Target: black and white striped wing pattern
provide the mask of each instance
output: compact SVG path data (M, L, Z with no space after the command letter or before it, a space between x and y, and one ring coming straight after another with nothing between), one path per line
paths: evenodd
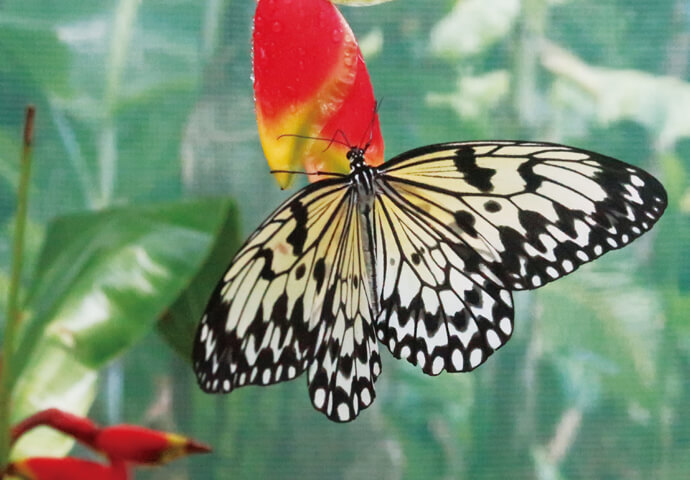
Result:
M376 263L380 311L376 320L378 337L397 358L403 358L422 368L425 373L436 375L444 370L452 372L469 371L476 367L511 337L513 326L512 298L509 291L499 286L476 268L470 269L470 264L452 239L454 232L445 224L422 210L382 180L379 184L380 191L375 208L375 225ZM477 262L474 254L472 261Z
M227 392L248 384L266 385L292 379L307 370L312 404L330 418L339 421L351 420L374 400L373 384L381 368L372 321L369 287L360 240L360 218L357 212L355 193L343 179L321 181L298 192L274 212L254 233L236 255L224 277L211 297L198 329L194 345L193 362L199 385L207 392Z
M376 319L378 336L397 358L405 358L431 374L474 369L511 337L513 316L510 290L534 289L571 272L580 265L627 244L651 228L666 208L666 193L658 181L644 171L608 157L561 145L526 142L496 142L488 141L432 145L404 153L381 166L377 174L376 243L377 292L381 309Z
M473 370L510 339L513 329L512 291L537 288L575 270L580 265L627 244L651 228L666 208L666 194L660 183L645 171L599 154L555 144L503 141L436 144L404 153L375 169L364 164L364 149L353 147L348 155L353 173L346 178L327 179L302 189L273 213L241 248L211 298L198 330L194 348L194 366L200 386L208 392L227 392L247 384L267 385L294 378L306 370L312 404L334 421L351 421L374 400L374 383L381 369L377 338L398 358L404 358L431 374Z

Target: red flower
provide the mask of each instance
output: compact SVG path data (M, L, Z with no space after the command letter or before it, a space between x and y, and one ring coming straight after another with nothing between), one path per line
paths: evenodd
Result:
M163 432L132 425L120 425L101 428L90 420L56 409L49 409L35 414L16 425L12 430L12 443L28 431L38 426L48 426L71 436L81 443L105 455L109 461L109 465L73 458L52 458L36 457L13 462L7 467L7 473L33 480L90 479L123 480L128 478L128 464L159 465L179 457L193 453L206 453L212 451L209 447L178 434Z
M354 34L338 10L328 0L259 0L255 14L253 44L254 87L258 128L265 155L272 169L281 170L329 171L348 172L349 166L345 154L349 147L335 143L325 152L328 142L289 136L296 135L333 139L359 146L370 142L366 160L374 166L383 162L383 142L380 131L371 82ZM290 184L291 174L278 174L276 177L282 188Z
M61 458L35 457L14 462L10 464L7 470L8 474L29 480L127 480L129 475L123 462L115 462L110 465L105 465L95 462L71 457Z
M91 447L100 427L87 418L77 416L70 413L55 408L51 408L38 412L22 421L13 427L11 433L11 440L14 444L20 436L32 429L38 426L49 426L70 436L76 440Z
M162 464L187 454L196 453L206 453L212 451L209 447L193 440L173 433L161 432L133 425L120 425L103 428L96 438L94 448L105 453L109 457L123 460L134 463L155 465Z

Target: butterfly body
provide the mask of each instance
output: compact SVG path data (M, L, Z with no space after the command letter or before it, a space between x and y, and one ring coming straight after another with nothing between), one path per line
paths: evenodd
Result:
M354 147L348 153L351 170L349 176L331 178L306 186L281 205L246 241L213 294L198 329L194 350L194 365L201 388L210 392L227 392L247 384L265 385L291 379L306 371L312 404L334 421L350 421L374 401L374 382L381 371L378 341L387 347L395 357L406 359L429 374L474 370L509 339L513 330L512 291L536 288L571 272L580 265L629 242L651 228L666 206L666 193L658 181L644 171L608 157L560 145L533 142L489 141L439 144L408 151L375 168L365 164L365 149Z

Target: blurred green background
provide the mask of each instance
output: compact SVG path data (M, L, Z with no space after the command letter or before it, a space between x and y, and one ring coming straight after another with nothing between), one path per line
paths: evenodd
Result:
M247 387L222 398L200 392L187 357L198 314L241 240L286 196L269 174L256 132L250 75L252 1L208 0L0 0L0 306L5 309L24 105L30 102L38 107L22 304L26 306L15 363L20 369L14 386L15 420L39 409L57 405L106 423L128 422L182 432L214 445L214 454L136 473L139 479L312 478L397 478L682 479L690 472L690 217L690 0L561 0L401 0L370 7L341 9L361 42L377 97L384 98L380 116L388 157L413 147L442 141L481 139L528 139L561 142L611 155L651 171L663 181L669 193L669 209L656 228L637 242L533 293L517 293L514 338L475 373L429 376L384 352L384 372L377 383L378 400L352 424L334 424L312 409L303 378L269 388ZM43 431L21 443L15 455L65 453L72 445L64 438Z

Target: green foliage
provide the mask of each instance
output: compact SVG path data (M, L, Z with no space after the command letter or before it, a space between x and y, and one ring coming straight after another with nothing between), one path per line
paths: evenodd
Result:
M560 141L614 156L655 172L669 189L670 206L657 227L633 245L532 294L516 293L515 336L490 362L471 374L425 377L417 368L386 355L374 405L349 425L333 425L311 410L303 379L270 388L247 387L221 399L200 393L187 358L194 329L207 297L243 236L237 225L254 228L283 198L268 173L258 141L251 102L250 33L254 2L133 0L110 2L5 0L0 6L0 292L6 284L22 110L28 101L39 107L25 279L26 315L18 352L22 368L15 389L16 417L49 405L90 412L94 420L145 423L186 432L214 445L214 456L171 467L167 474L197 478L393 478L685 478L688 464L690 381L690 293L689 82L687 39L690 27L680 2L501 0L489 1L395 2L342 10L358 37L369 39L365 53L377 97L384 97L380 120L389 157L408 148L449 140L515 138ZM69 446L52 437L33 440L33 451L65 451ZM236 199L180 202L181 197L224 194Z
M232 203L226 200L205 200L146 207L125 207L97 213L86 213L60 218L49 227L25 307L27 314L21 324L20 340L14 358L15 383L13 397L13 421L17 421L45 405L62 405L77 413L85 415L93 399L97 372L151 330L179 296L198 302L204 299L194 295L198 288L191 280L204 275L202 267L218 234L236 228L236 215ZM45 448L58 449L50 441L27 437L15 450L15 456L45 453ZM183 324L178 327L169 324L167 331L171 337L180 336L179 330L189 333ZM229 248L237 248L232 241ZM198 309L191 312L198 317Z

